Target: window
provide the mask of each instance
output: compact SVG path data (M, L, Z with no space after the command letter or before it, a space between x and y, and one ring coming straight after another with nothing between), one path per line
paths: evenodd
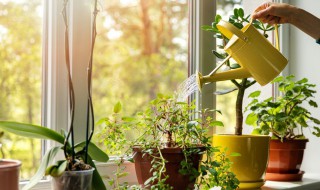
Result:
M93 70L93 99L96 120L109 115L114 104L118 101L122 101L125 114L131 114L142 109L145 104L155 97L157 93L173 93L183 81L198 70L202 73L209 73L215 66L215 57L210 51L216 47L211 33L201 30L202 25L211 23L214 18L216 7L216 1L212 0L104 0L99 1L100 9L98 16L98 32L95 48ZM63 0L49 1L33 0L0 0L1 9L0 14L0 59L3 63L0 69L0 109L0 119L12 120L40 124L57 130L66 129L68 120L67 103L67 82L64 55L64 25L61 16ZM86 121L86 111L87 89L82 85L87 83L86 73L90 45L91 7L92 0L71 0L68 9L69 18L72 71L76 96L76 113L75 124L77 132L76 140L81 138L84 133ZM10 157L23 160L23 165L22 174L22 179L27 179L34 173L41 156L40 152L49 146L51 142L42 143L34 140L19 138L6 134L0 140L6 144L1 150ZM212 94L216 84L211 84L204 87L201 94L195 92L192 96L198 101L199 107L215 107L216 97ZM217 98L218 107L225 106L227 101ZM31 150L34 154L25 154ZM31 156L25 161L26 155Z
M105 2L98 16L98 34L95 49L93 71L93 97L95 112L95 118L98 120L109 115L113 112L113 107L119 100L123 105L123 111L125 115L131 115L144 109L150 100L155 98L158 93L171 94L177 89L178 85L184 81L188 75L188 0L182 0L176 1L166 0L111 0ZM101 129L97 128L97 132Z
M24 0L0 0L0 60L1 64L0 71L0 120L12 120L20 122L27 122L41 125L41 78L42 72L41 67L41 55L42 51L41 47L42 25L42 0L36 0L30 1ZM5 158L17 159L23 162L21 169L21 180L29 179L35 172L41 158L41 141L19 137L5 132L0 138L2 145L0 157Z

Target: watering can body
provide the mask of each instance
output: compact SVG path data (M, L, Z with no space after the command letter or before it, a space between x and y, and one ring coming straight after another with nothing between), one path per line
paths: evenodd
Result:
M209 76L205 76L199 75L198 84L199 82L200 87L205 83L211 82L228 80L235 79L247 78L252 77L262 86L267 84L280 74L287 64L289 62L261 33L250 23L245 26L240 30L228 22L221 20L217 25L217 27L223 35L230 39L224 49L241 67L239 68L217 73L213 73Z

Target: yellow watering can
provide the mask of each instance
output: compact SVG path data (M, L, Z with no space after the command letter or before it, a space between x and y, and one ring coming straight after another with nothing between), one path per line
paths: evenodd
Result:
M276 38L276 43L277 49L254 27L251 22L249 23L240 30L230 23L222 20L220 20L217 27L221 33L229 39L229 41L224 49L229 55L226 59L225 59L209 74L205 76L198 72L197 77L198 86L200 90L204 84L212 82L253 77L262 86L267 84L280 74L289 61L279 52L279 39L277 25L275 30ZM232 57L241 67L239 68L217 73L215 72Z

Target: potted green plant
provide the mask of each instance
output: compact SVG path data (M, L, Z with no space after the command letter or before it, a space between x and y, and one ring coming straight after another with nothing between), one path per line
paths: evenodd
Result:
M215 135L213 141L215 146L219 146L228 147L228 150L234 152L239 152L242 156L230 158L233 163L232 170L240 181L240 188L260 188L265 182L265 172L268 158L269 136L245 135L242 134L243 126L243 100L246 89L247 89L257 82L256 81L248 78L241 79L235 79L229 80L234 84L234 88L222 91L217 91L215 95L223 95L238 90L237 95L235 108L236 110L236 116L235 133L230 135L225 134L223 135ZM217 40L217 50L213 50L214 55L219 59L225 59L230 56L224 49L228 45L229 39L221 33L217 27L217 25L222 19L221 15L217 14L214 21L211 25L202 26L202 29L206 31L212 32ZM242 31L245 31L250 20L250 16L245 16L243 9L234 8L234 14L230 16L228 22L232 24ZM252 23L255 28L261 31L264 36L268 38L267 32L274 30L274 26L265 25L258 21L253 21ZM228 69L237 69L241 66L237 63L231 62L229 58L225 64Z
M42 179L44 175L51 175L53 178L52 186L54 190L62 190L66 189L70 190L74 189L89 190L93 189L102 190L106 189L105 185L93 161L94 160L104 162L108 161L108 155L91 142L91 138L94 131L94 125L89 122L87 124L86 137L84 141L76 144L74 137L74 112L75 100L71 75L71 68L69 51L68 24L68 20L66 12L66 8L68 5L68 0L64 0L64 4L62 14L65 25L65 41L66 63L68 74L68 82L69 86L68 90L69 100L70 123L69 121L68 131L62 131L59 133L53 130L43 126L39 126L31 124L8 121L0 121L0 128L6 131L22 136L32 138L37 138L55 141L58 145L49 149L43 157L37 173L32 177L30 181L23 189L29 189L32 187ZM94 13L94 23L92 26L92 30L93 38L91 46L91 50L93 50L96 32L95 23L97 12L97 0L95 0ZM90 118L86 118L90 121L94 121L91 94L89 94L88 105L88 111ZM88 67L88 90L91 86L92 59L89 60ZM52 163L59 151L63 151L65 159L56 161L56 163ZM93 51L91 51L91 58L92 58Z
M273 83L279 87L280 94L277 98L272 97L259 101L260 91L255 91L248 96L253 99L246 109L251 113L247 116L246 123L255 127L253 133L257 134L270 135L271 133L272 138L270 145L270 155L266 178L270 180L285 181L290 181L301 180L304 172L299 170L302 162L304 150L308 141L305 137L303 131L306 129L311 128L315 129L313 134L319 136L319 127L307 123L311 121L319 126L320 122L317 118L312 117L311 112L304 106L307 104L312 107L319 107L313 99L315 92L315 85L309 83L307 77L297 81L296 82L293 74L289 76L280 76L273 80Z
M212 146L210 138L207 134L208 130L214 126L222 126L221 122L213 120L211 116L213 110L204 110L196 113L194 104L189 104L185 102L179 102L170 96L161 95L159 94L157 98L151 101L149 108L133 117L124 117L119 115L121 108L121 104L116 104L112 117L103 118L104 130L108 134L103 140L109 150L113 147L128 147L129 153L125 150L124 154L130 155L132 151L132 159L135 164L136 174L141 188L154 189L192 189L196 186L206 189L219 185L223 189L236 189L238 185L238 181L235 176L229 169L231 164L224 151ZM131 141L125 140L127 131L137 130L140 135ZM114 189L120 189L116 179L112 183ZM213 160L212 154L216 154L220 159ZM117 174L122 175L122 173Z

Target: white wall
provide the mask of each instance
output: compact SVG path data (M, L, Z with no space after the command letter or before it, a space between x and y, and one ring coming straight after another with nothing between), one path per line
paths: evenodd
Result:
M317 85L316 91L317 89L318 94L315 99L319 106L320 106L320 45L315 43L314 39L292 26L290 26L289 33L289 45L290 49L289 54L289 73L293 74L299 79L304 77L308 78L310 82ZM305 135L309 138L309 142L305 153L304 160L302 166L302 170L312 173L320 173L320 138L315 137L308 131ZM314 0L291 0L290 3L291 4L304 9L310 12L320 18L320 1ZM310 110L315 117L320 118L320 108L314 109L310 108Z

